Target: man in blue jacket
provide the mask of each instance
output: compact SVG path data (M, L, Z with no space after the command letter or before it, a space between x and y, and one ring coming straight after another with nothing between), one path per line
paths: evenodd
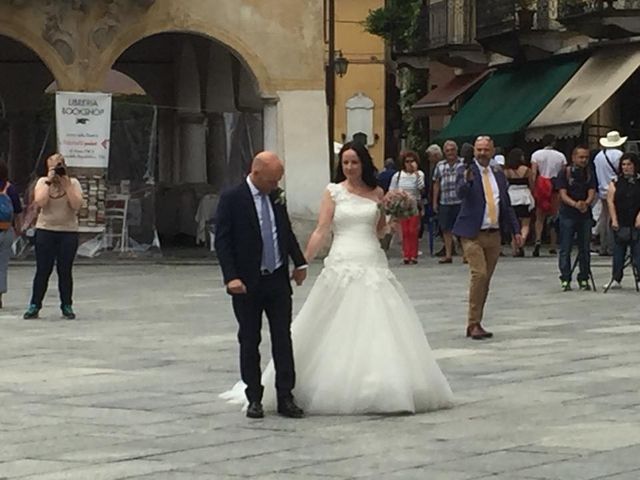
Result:
M501 169L491 166L490 162L494 154L494 142L489 136L481 136L476 139L474 146L474 159L458 168L457 181L457 193L462 202L461 208L453 229L453 234L460 237L465 255L468 261L471 277L470 281L468 323L466 331L466 336L476 340L491 338L493 334L483 329L481 322L491 279L501 251L501 228L514 235L518 248L522 245L519 223L510 203L507 180Z

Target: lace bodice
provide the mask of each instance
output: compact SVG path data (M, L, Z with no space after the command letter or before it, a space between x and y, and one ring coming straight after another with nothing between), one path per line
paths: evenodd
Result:
M373 200L351 193L341 184L331 184L327 188L335 204L333 223L332 227L333 233L333 242L329 255L325 261L325 265L337 266L341 264L356 264L366 267L387 267L387 261L376 234L376 227L380 213L377 203Z

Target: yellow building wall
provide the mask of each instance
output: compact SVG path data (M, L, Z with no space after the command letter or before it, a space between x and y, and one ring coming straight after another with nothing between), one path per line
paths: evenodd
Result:
M384 0L336 0L336 50L341 50L343 54L349 61L348 72L343 78L336 77L335 120L334 139L341 143L347 131L346 101L358 92L362 92L374 101L373 130L377 138L374 145L370 147L370 152L376 165L380 169L384 162L385 114L385 45L383 40L379 37L371 35L364 30L363 23L370 11L384 6Z

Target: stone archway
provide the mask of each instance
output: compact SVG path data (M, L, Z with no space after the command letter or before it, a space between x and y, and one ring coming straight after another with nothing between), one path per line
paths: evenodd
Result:
M46 132L50 122L47 112L41 108L46 87L53 79L53 75L40 56L32 49L24 43L7 36L0 34L0 68L3 72L0 76L0 157L8 163L12 181L23 187L28 181L38 160L39 155L47 136Z
M239 179L245 171L233 169L237 166L207 161L210 156L224 157L224 145L218 153L211 151L211 139L222 134L216 131L225 114L238 114L247 113L262 116L264 105L259 89L259 83L253 72L246 67L246 63L225 45L201 35L188 32L164 32L141 39L126 49L113 65L114 69L122 72L138 82L161 110L160 128L165 134L159 134L166 144L160 146L160 181L171 181L177 183L209 183L219 187ZM261 130L260 139L254 141L249 156L263 147ZM176 128L182 131L176 139Z
M273 82L269 75L266 67L257 55L235 35L219 26L203 23L197 23L191 22L188 28L178 28L174 22L163 24L155 24L153 28L143 25L137 25L118 36L104 53L102 64L95 68L94 81L99 81L104 71L109 69L130 49L137 44L146 43L148 39L164 35L185 35L195 38L201 38L208 42L212 42L222 47L232 55L244 68L250 75L254 87L258 95L268 97L274 94Z
M158 201L158 228L161 239L182 234L192 237L195 232L194 216L204 195L217 194L222 188L243 178L255 153L263 148L263 105L257 79L235 52L219 42L198 34L186 32L163 32L143 38L131 45L113 63L112 68L129 76L144 89L157 111L156 150L158 160L154 179L157 185ZM180 210L167 211L174 202L162 200L166 197L179 198ZM162 221L174 218L163 226Z

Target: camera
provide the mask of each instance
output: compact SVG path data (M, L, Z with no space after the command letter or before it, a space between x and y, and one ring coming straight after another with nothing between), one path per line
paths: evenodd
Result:
M54 173L59 176L63 176L66 175L66 168L62 163L58 163L54 168Z

